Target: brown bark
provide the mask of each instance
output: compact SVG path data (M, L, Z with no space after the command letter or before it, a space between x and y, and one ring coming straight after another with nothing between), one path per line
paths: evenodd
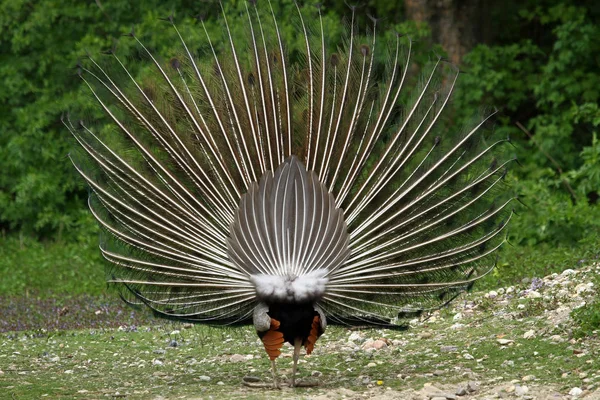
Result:
M408 18L420 22L427 22L431 28L433 40L441 45L448 54L450 61L459 65L464 55L478 43L485 42L489 31L489 7L490 3L482 0L404 0L405 8Z

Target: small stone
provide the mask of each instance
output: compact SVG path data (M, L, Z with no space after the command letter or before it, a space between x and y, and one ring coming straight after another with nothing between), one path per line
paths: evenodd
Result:
M467 385L467 392L472 393L478 391L480 388L480 383L475 381L469 381Z
M506 346L504 345L508 345L514 342L513 340L501 338L496 341L501 345Z
M538 298L541 298L542 296L538 291L532 290L527 294L528 299L529 298L536 299Z
M535 331L533 330L529 330L523 334L523 338L526 339L530 339L535 338Z
M440 351L443 352L456 352L458 351L458 347L457 346L453 346L443 345L445 346L440 346Z
M169 346L174 348L178 347L178 342L175 340L171 340L169 344Z
M253 383L260 382L260 378L255 376L244 376L243 379L244 383L245 382ZM211 379L209 377L205 377L209 380Z
M356 343L362 343L366 340L365 339L359 332L354 332L349 336L348 341Z
M586 372L583 372L579 373L579 378L582 379L583 379L587 377L587 373Z
M63 372L66 374L73 374L73 370L67 370Z
M531 381L535 380L535 376L533 375L527 375L522 378L522 381Z
M163 362L161 360L155 359L152 361L153 365L159 366L163 365Z
M452 330L459 330L463 328L464 326L465 328L465 324L457 323L450 326L451 331Z
M434 372L433 370L433 375L436 376L440 376L444 375L444 371L439 370L435 370Z
M369 341L368 341L363 344L362 349L365 350L372 349L379 350L387 347L387 346L386 342L380 339L377 340Z
M488 298L492 298L492 299L497 297L498 295L497 291L491 290L493 291L488 292L484 297Z
M311 374L311 376L315 377L319 377L323 375L321 371L312 371Z
M580 396L583 392L583 390L582 389L578 387L574 387L569 391L569 395L576 397Z
M60 358L58 356L55 356L51 358L48 360L52 362L56 362L60 361Z
M224 382L220 381L219 382L218 380L217 385L223 386L224 384Z
M576 274L578 272L572 269L567 269L563 271L561 275L563 276L567 276Z
M462 355L463 358L467 360L473 360L474 358L475 357L469 354L470 353L466 353Z
M372 362L370 363L368 363L367 366L369 368L376 367L377 365L376 363Z
M519 309L524 309L527 307L523 304L518 304L517 307Z
M564 339L559 335L552 335L550 338L551 341L556 342L564 342Z
M418 336L422 339L428 339L432 337L433 336L431 332L423 332Z
M179 335L180 333L180 331L178 330L174 330L169 334L172 335Z
M459 396L465 396L467 394L467 390L466 387L462 386L459 386L456 391L455 394Z
M230 356L229 360L232 362L241 362L246 361L246 357L242 355L238 354L234 354Z
M525 396L528 393L529 389L527 386L523 385L524 386L516 385L515 388L515 395L519 397Z
M586 286L588 285L584 283L579 283L575 288L576 293L579 294L589 291L590 291L590 287Z
M430 397L431 400L447 400L445 396L433 396L435 397Z
M183 329L189 329L193 327L194 325L191 323L184 323L182 326Z
M203 375L199 376L198 375L198 380L203 382L207 382L211 380L211 377Z
M164 354L167 352L163 349L156 349L158 350L154 350L153 353L156 354Z
M461 320L463 317L462 313L458 313L453 316L453 320L456 321Z

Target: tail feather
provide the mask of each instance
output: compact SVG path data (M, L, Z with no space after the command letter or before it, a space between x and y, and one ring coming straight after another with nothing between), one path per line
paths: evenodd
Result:
M72 154L73 163L92 189L89 207L107 234L100 251L113 266L110 281L124 289L124 298L147 305L160 315L208 323L250 322L252 310L273 284L287 289L273 297L316 300L331 322L385 326L399 324L413 312L438 308L490 271L512 215L504 181L505 172L513 160L504 156L505 139L498 139L486 128L494 112L463 131L450 132L447 127L453 116L448 105L461 73L437 56L425 67L421 78L415 80L410 39L397 34L386 45L376 18L363 36L356 25L356 8L351 8L347 31L338 40L329 36L321 9L309 10L297 6L297 31L303 46L295 61L287 52L274 7L244 3L242 20L248 34L241 38L222 4L223 38L215 38L206 21L199 21L205 57L195 57L196 42L188 42L169 18L181 48L163 62L132 32L142 68L136 68L113 52L109 68L92 59L80 68L82 82L106 117L105 126L63 121L82 149ZM329 49L331 39L340 44L334 52Z

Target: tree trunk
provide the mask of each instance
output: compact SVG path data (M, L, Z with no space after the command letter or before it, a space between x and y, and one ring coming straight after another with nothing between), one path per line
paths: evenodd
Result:
M450 62L459 65L464 55L478 43L485 42L489 35L490 28L489 17L490 4L480 0L404 0L407 17L418 22L426 22L431 27L433 40L441 45L448 54Z

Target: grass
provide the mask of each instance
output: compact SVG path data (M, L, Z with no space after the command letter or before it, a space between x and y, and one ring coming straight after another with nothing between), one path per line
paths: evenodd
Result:
M426 321L417 328L402 332L367 330L363 335L376 339L383 336L401 343L371 354L348 345L349 329L329 327L312 356L303 358L300 374L306 379L315 371L322 372L320 388L274 391L241 386L241 378L246 375L257 376L264 381L270 382L269 362L252 328L221 329L202 326L185 327L176 323L157 321L144 312L137 312L125 307L114 294L106 292L102 262L95 240L72 243L40 243L32 239L9 236L0 247L0 308L3 312L0 333L0 392L16 398L116 398L141 399L158 397L179 398L231 397L250 398L312 396L343 396L342 389L373 397L388 391L402 397L405 390L419 390L427 381L447 387L471 380L484 381L488 386L509 385L534 374L534 381L526 383L567 393L571 387L583 385L581 376L591 376L592 384L600 384L600 372L594 362L600 355L596 317L600 314L598 301L589 303L574 314L575 327L549 326L545 320L546 308L559 306L555 300L553 304L528 301L524 309L517 309L517 299L501 306L477 292L464 299L476 299L480 312L478 316L466 321L467 329L451 330L453 310L441 310L436 321ZM598 257L598 248L592 245L580 248L522 247L506 246L500 256L497 269L476 285L475 290L525 284L523 278L539 277L582 265L588 265ZM282 374L289 377L291 370L290 349L277 362ZM241 362L230 362L231 354L252 355L252 359ZM523 340L523 333L531 329L544 333L533 339ZM547 339L556 332L572 340L556 343ZM511 346L499 346L497 337L507 337L515 341ZM456 351L442 351L442 346L455 346ZM429 332L431 337L421 338L423 332ZM210 376L210 381L201 380L202 375Z
M582 385L582 377L589 376L593 382L600 383L600 375L596 361L600 356L600 342L597 337L557 342L548 339L553 334L565 334L565 326L549 326L545 316L536 315L537 300L514 300L509 305L492 303L476 293L464 299L478 304L478 314L461 321L468 326L460 330L451 329L454 310L441 311L433 321L426 321L416 328L400 332L369 330L362 332L367 337L375 339L382 337L397 342L386 349L370 352L351 346L347 340L352 330L331 326L317 344L313 356L303 357L300 367L300 378L310 379L314 370L321 373L319 388L285 389L281 392L268 389L247 388L241 385L242 376L251 375L270 383L269 362L252 328L216 328L204 326L190 326L167 322L136 329L89 329L47 332L33 331L0 334L0 392L10 394L14 398L116 398L141 399L158 397L179 398L204 398L208 396L235 398L252 398L336 395L340 389L377 396L387 391L393 393L420 389L427 382L443 387L456 387L459 383L474 380L491 385L508 385L530 376L529 386L550 387L565 394L573 387ZM288 378L291 371L291 347L286 347L283 356L278 360L279 372ZM246 361L232 362L230 358L232 354L251 355ZM532 328L537 334L535 338L523 340L523 333ZM515 341L505 347L496 341L501 336ZM526 304L525 310L518 309L516 304ZM211 377L206 382L202 376Z
M41 243L34 239L26 237L22 238L15 235L6 237L0 247L0 277L0 296L11 296L41 298L68 297L84 295L99 296L106 294L104 271L105 262L101 259L97 238L93 237L73 243L57 242ZM500 253L497 267L493 272L477 283L476 288L485 289L516 284L524 278L542 277L569 268L573 268L600 257L600 248L598 244L590 242L577 247L556 247L542 244L530 247L505 245Z
M42 298L87 295L102 295L106 288L103 269L104 263L100 255L97 238L72 243L56 242L42 243L30 237L20 237L12 235L0 240L0 277L0 297L7 297Z

